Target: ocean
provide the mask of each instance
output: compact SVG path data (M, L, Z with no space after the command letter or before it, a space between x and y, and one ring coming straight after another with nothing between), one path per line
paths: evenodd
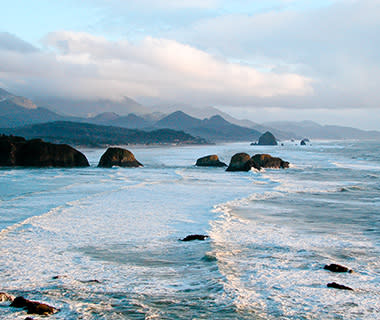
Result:
M51 319L380 319L380 143L371 141L313 141L312 145L304 146L288 141L283 146L267 147L239 143L207 146L128 147L143 164L143 168L119 168L103 169L95 167L105 149L81 149L92 165L88 168L58 169L0 168L0 291L47 303L60 309ZM202 168L194 166L197 158L210 154L217 154L226 164L236 152L268 153L290 162L290 168L283 170L270 169L246 172L227 172L222 168ZM9 303L0 303L0 319L26 319L25 311L8 307ZM337 262L352 269L353 273L334 273L324 270L323 265ZM190 234L206 234L211 237L205 241L182 242L178 240ZM354 291L340 290L326 287L330 281L352 287Z

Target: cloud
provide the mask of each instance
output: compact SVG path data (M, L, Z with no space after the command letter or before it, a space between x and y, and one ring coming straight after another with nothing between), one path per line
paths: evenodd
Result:
M380 91L376 89L380 81L380 44L378 40L380 32L380 0L375 0L337 1L330 5L322 8L306 10L288 10L264 12L252 15L242 14L230 14L201 20L191 25L171 32L168 37L187 43L206 51L217 53L223 56L263 66L270 66L271 70L277 72L292 72L314 80L313 85L314 95L298 98L264 101L256 101L269 106L292 105L296 107L313 107L354 108L365 107L378 108L380 104Z
M5 67L0 72L0 82L23 80L22 88L32 90L34 95L72 96L84 98L105 98L120 99L124 96L137 97L142 96L170 100L184 101L189 104L220 104L237 105L248 104L257 98L263 99L275 97L308 95L312 93L311 79L292 73L261 72L250 66L230 62L215 57L206 52L173 40L148 37L137 43L132 43L125 40L114 41L84 33L62 31L48 34L44 40L45 50L23 54L17 51L8 51L0 50L0 60Z
M37 48L36 48L32 45L26 42L7 32L0 32L0 50L13 51L23 53L28 53L37 51Z

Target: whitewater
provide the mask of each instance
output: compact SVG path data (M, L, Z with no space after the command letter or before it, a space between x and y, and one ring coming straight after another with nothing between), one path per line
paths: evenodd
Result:
M91 167L70 169L0 168L0 291L53 305L61 310L48 319L380 319L380 141L313 141L312 145L302 146L295 142L285 141L284 146L268 147L239 143L205 146L128 147L143 164L143 168L96 168L104 149L80 149L90 161ZM269 153L291 163L290 168L285 170L268 169L248 172L227 172L222 168L202 168L194 166L196 159L209 154L216 154L226 163L236 152ZM26 319L25 311L8 307L9 303L1 302L0 319ZM324 270L323 265L336 262L353 269L353 273L338 274ZM207 234L210 238L205 241L182 242L178 240L190 234ZM326 286L331 281L351 287L355 291L337 290ZM35 320L44 318L32 315Z

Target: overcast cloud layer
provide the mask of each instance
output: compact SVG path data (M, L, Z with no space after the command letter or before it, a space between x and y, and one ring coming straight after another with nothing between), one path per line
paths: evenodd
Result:
M197 1L147 0L139 1L101 0L87 1L81 3L82 9L87 6L100 14L87 23L70 22L78 27L50 29L39 36L40 42L30 43L21 35L6 29L0 35L0 87L33 96L71 96L83 98L104 98L119 99L124 96L182 102L194 106L213 105L249 114L260 109L269 114L268 110L301 110L304 115L335 109L334 114L343 114L347 109L355 117L362 111L361 127L367 121L365 114L371 112L368 121L380 121L380 90L376 89L380 81L380 0L362 0L320 1L318 6L310 0L237 1L213 0ZM76 2L64 0L66 6Z

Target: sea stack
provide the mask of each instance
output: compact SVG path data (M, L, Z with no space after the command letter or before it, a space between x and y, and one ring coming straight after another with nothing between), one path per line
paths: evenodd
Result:
M284 162L281 158L275 157L270 156L272 155L266 154L255 154L251 159L251 165L255 168L259 170L261 170L261 168L273 168L280 169L289 168L289 162L285 161Z
M232 157L229 165L226 171L248 171L252 168L251 161L250 163L251 157L246 153L237 153Z
M45 142L40 139L27 140L22 137L8 136L2 135L0 138L0 166L12 166L35 167L85 167L89 166L88 160L82 153L68 145L64 144L56 144Z
M259 170L263 168L273 168L278 169L282 168L284 169L289 167L289 162L284 161L280 158L276 157L272 157L271 155L265 154L257 154L252 157L245 153L239 153L234 155L231 159L230 164L226 171L248 171L252 168Z
M133 153L128 150L121 148L115 147L111 147L106 150L106 151L102 156L97 167L110 168L113 166L126 167L142 167L143 165L139 162L138 162L133 154Z
M268 131L261 135L258 142L258 145L266 145L268 146L273 145L277 145L277 141L273 134L270 132Z
M226 164L220 161L217 155L209 155L198 159L196 162L196 166L215 167L223 167L227 166Z

